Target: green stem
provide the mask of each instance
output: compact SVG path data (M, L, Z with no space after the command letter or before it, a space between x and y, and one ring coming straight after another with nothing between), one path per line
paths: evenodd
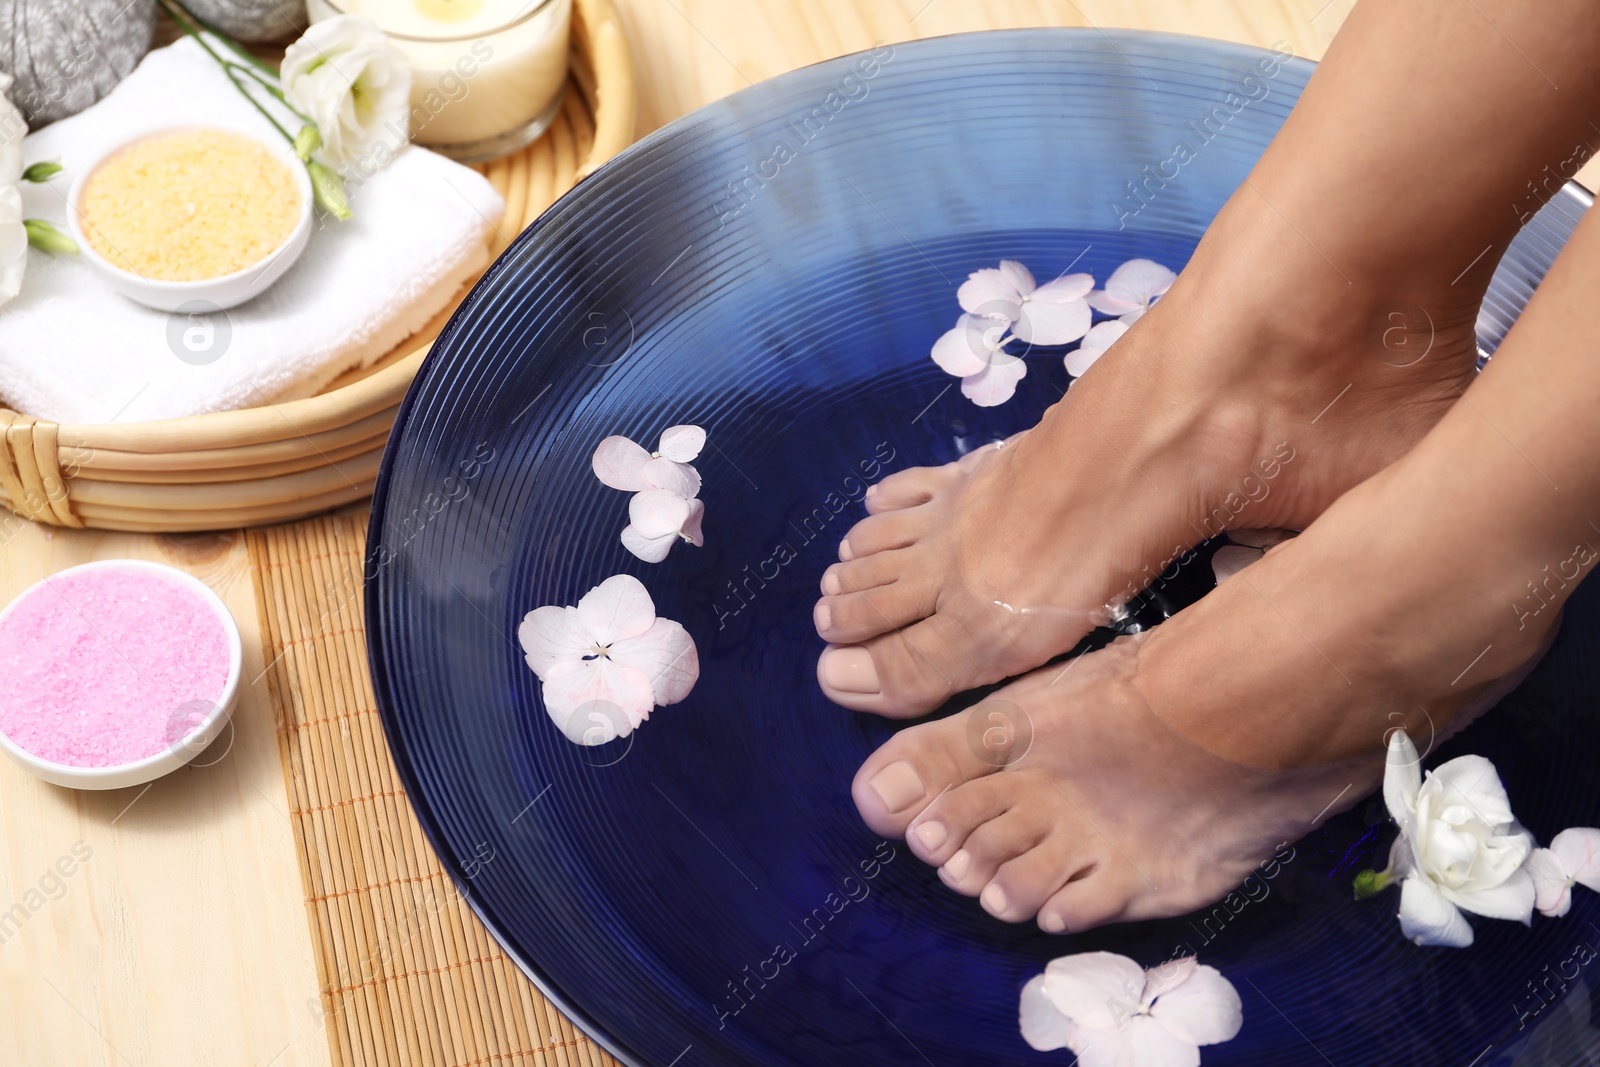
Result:
M234 65L238 69L249 75L266 91L305 124L314 124L313 120L298 109L288 100L280 85L276 84L265 77L255 69L246 67L242 68Z
M172 0L157 0L160 4L186 34L194 39L220 66L241 94L293 145L294 138L278 121L245 87L236 72L243 71L249 74L259 82L260 78L247 68L225 58L215 50L196 26L205 26L198 19L191 15ZM211 30L220 40L232 44L227 37ZM278 98L282 99L281 93L268 87ZM296 110L297 117L304 119Z
M240 81L236 65L223 64L224 71L239 91L278 131L292 146L294 142L294 136L264 107L251 94Z
M1360 900L1369 898L1381 892L1394 881L1388 870L1377 872L1367 869L1360 872L1356 877L1353 884L1355 899Z

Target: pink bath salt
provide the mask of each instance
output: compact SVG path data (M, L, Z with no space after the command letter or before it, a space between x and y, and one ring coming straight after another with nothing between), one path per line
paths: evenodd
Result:
M0 624L0 730L19 747L46 760L85 768L127 764L175 747L208 716L224 692L230 668L230 644L224 626L208 603L192 590L144 569L97 568L53 577L15 601Z

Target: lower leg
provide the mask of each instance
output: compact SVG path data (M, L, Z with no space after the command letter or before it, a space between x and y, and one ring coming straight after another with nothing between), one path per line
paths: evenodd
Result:
M1548 165L1587 155L1590 105L1600 97L1600 68L1588 60L1586 41L1600 35L1600 6L1564 2L1559 13L1525 0L1461 4L1437 0L1359 6L1272 147L1221 213L1172 291L1014 447L949 470L908 472L884 486L825 578L815 622L832 647L819 662L819 679L829 697L849 707L893 715L920 715L959 691L1024 671L1071 647L1115 603L1129 598L1185 549L1228 526L1304 526L1341 493L1402 454L1449 408L1474 373L1476 311L1495 262L1525 216L1558 186L1539 179Z

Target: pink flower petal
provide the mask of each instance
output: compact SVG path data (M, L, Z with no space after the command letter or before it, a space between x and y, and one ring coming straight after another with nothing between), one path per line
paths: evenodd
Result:
M698 495L701 487L701 477L695 466L663 457L649 460L644 466L643 475L646 487L669 491L684 499L689 499Z
M1091 275L1081 272L1060 277L1041 286L1030 295L1029 302L1059 304L1076 302L1087 296L1093 290L1093 279Z
M1535 908L1546 916L1559 917L1567 914L1571 904L1571 883L1562 862L1552 849L1536 849L1529 855L1524 868L1528 873L1535 889Z
M623 529L620 535L620 541L625 549L643 561L654 563L658 563L666 559L678 538L676 533L652 536L647 536L630 524Z
M705 509L702 501L695 499L689 501L689 513L681 527L681 532L695 547L703 547L704 543L702 528L703 518Z
M957 290L957 300L963 311L973 315L1004 319L1007 323L1016 319L1021 302L1021 294L1015 286L1007 280L1000 270L986 268L974 272Z
M1151 1007L1151 1016L1169 1032L1191 1045L1210 1045L1230 1040L1237 1035L1242 1025L1242 1002L1235 987L1213 967L1200 965L1183 980L1161 994Z
M625 437L614 435L601 440L592 457L592 467L597 477L607 486L624 491L636 491L649 487L643 478L643 467L652 458L647 450Z
M1035 279L1031 272L1021 262L1013 260L1001 260L999 267L999 273L1007 283L1019 296L1026 297L1035 290Z
M1064 360L1067 371L1076 378L1086 372L1114 342L1127 332L1128 326L1122 322L1113 320L1096 324L1089 328L1078 348L1066 354Z
M581 597L576 609L581 624L598 645L605 646L646 632L655 622L654 605L646 589L636 577L618 574L609 578Z
M1260 550L1241 546L1230 545L1219 548L1213 555L1211 564L1218 586L1250 565L1260 560L1264 553Z
M1006 403L1014 394L1018 383L1026 374L1026 362L1018 357L1004 356L1005 362L996 362L978 373L961 379L961 392L979 407L991 407Z
M1051 345L1066 344L1083 337L1090 328L1092 317L1089 305L1080 299L1064 303L1045 303L1030 301L1022 305L1021 314L1014 328L1017 337L1030 344Z
M1138 303L1123 299L1103 290L1096 290L1087 295L1085 299L1090 307L1105 314L1119 316L1138 310L1142 307Z
M695 459L705 446L707 435L703 428L690 424L670 426L662 433L657 454L662 458L687 464Z
M1558 833L1550 844L1549 849L1559 859L1567 877L1592 890L1600 891L1600 830L1589 828L1569 828Z
M677 535L689 517L691 510L690 501L668 489L648 489L635 494L631 499L629 506L629 519L634 530L643 537L652 538L668 535Z
M529 666L541 679L557 663L580 659L592 649L593 642L581 624L576 609L572 607L544 606L527 613L518 629L518 638Z
M577 744L590 747L606 744L613 740L627 736L633 732L635 725L619 707L606 700L593 700L580 705L569 714L565 722L557 723L569 740Z
M1125 262L1114 271L1106 283L1105 292L1123 302L1139 306L1147 306L1151 300L1166 293L1178 276L1167 268L1150 260L1139 258Z
M1078 1030L1073 1048L1079 1055L1076 1067L1198 1067L1200 1060L1199 1048L1173 1034L1149 1016L1133 1016L1113 1030Z
M1126 1022L1130 1013L1140 1009L1146 974L1133 960L1119 954L1097 951L1077 954L1052 961L1046 967L1044 988L1052 1004L1079 1027L1097 1030L1113 1029Z
M934 344L931 355L935 363L949 374L964 378L979 373L989 365L990 348L984 341L986 331L994 325L993 321L970 315L962 315L954 328L942 335Z
M651 628L642 635L615 643L610 650L611 659L616 663L639 671L651 680L653 705L667 705L677 703L687 696L698 679L699 669L697 648L685 628L676 622L658 618Z
M1293 530L1265 528L1254 529L1229 530L1226 535L1228 540L1236 544L1264 550L1297 536Z
M1029 981L1022 991L1019 1012L1019 1020L1022 1038L1036 1051L1051 1051L1070 1047L1073 1042L1075 1028L1070 1019L1056 1008L1045 992L1045 975L1038 975Z
M1186 956L1167 961L1145 971L1145 979L1141 1000L1148 1003L1186 981L1194 972L1198 964L1197 958L1193 956Z
M547 712L558 727L565 732L579 706L593 701L607 701L621 709L635 726L644 720L653 706L653 692L648 677L636 668L621 666L602 657L591 660L566 661L553 668L543 682L542 692Z

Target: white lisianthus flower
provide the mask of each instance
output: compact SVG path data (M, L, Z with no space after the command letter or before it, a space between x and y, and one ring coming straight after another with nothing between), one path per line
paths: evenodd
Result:
M394 131L407 129L412 74L407 61L373 20L362 16L341 15L312 24L305 34L286 49L280 72L282 88L289 103L316 123L321 144L317 154L321 162L342 173L351 173Z
M1523 865L1535 847L1534 839L1515 819L1496 769L1486 758L1469 754L1449 761L1422 777L1418 752L1402 729L1391 736L1383 789L1386 805L1402 831L1391 852L1389 870L1375 877L1376 889L1402 877L1399 919L1403 934L1418 944L1465 947L1473 943L1473 932L1462 911L1530 924L1535 902L1535 883Z
M21 113L6 95L13 81L11 75L0 71L0 305L18 296L26 267L28 248L28 237L22 214L23 209L19 185L22 177L21 142L27 131L27 124Z

